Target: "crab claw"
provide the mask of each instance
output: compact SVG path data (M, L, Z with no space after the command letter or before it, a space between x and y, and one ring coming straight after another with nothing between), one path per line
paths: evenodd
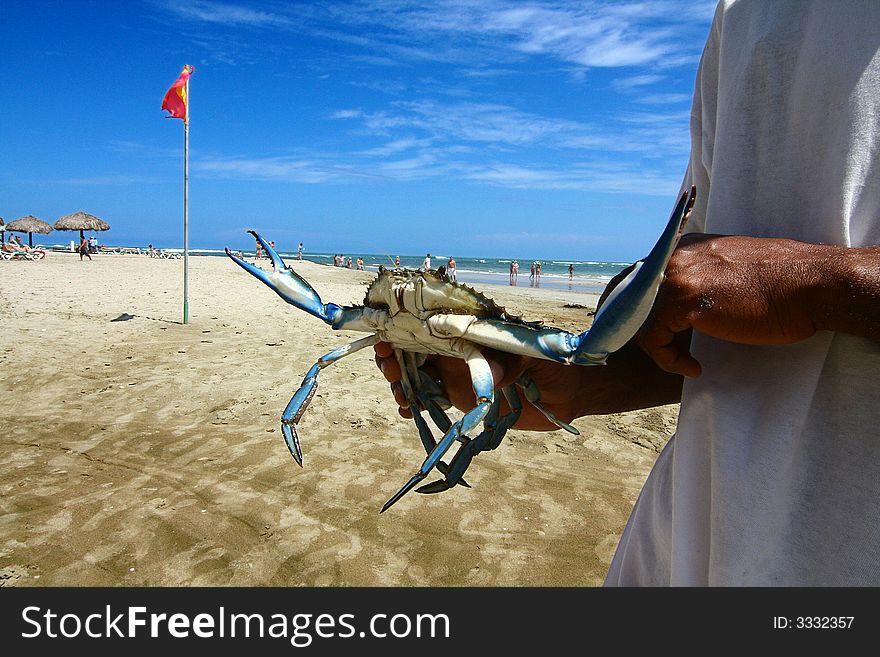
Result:
M416 489L416 492L424 494L432 494L442 492L449 489L462 481L461 477L471 463L478 450L476 448L476 441L464 438L461 446L445 472L441 471L445 475L444 479L438 480L420 487ZM485 431L481 436L489 434Z
M609 295L596 314L591 329L577 336L574 363L582 365L594 365L604 363L607 356L625 345L636 333L647 318L662 283L665 269L681 235L696 196L695 186L682 194L663 232L647 257L637 262L631 272Z
M380 514L385 512L389 508L403 497L408 492L418 485L422 480L426 478L428 473L420 471L413 475L409 481L393 496L385 503L380 511Z
M384 512L427 477L454 441L460 439L464 441L469 433L481 422L485 419L494 403L494 381L489 363L476 347L467 346L464 354L471 376L473 387L478 403L451 427L425 460L420 468L410 479L383 507L380 513ZM451 480L457 482L463 473L463 469ZM450 463L450 471L454 472L455 466Z
M420 487L416 489L416 492L424 494L432 494L442 492L447 490L451 487L444 478Z
M267 285L287 302L317 317L330 324L340 315L341 309L335 304L324 304L312 286L288 266L284 262L275 249L254 231L247 231L257 239L271 259L274 271L268 272L252 264L233 254L227 246L225 250L226 254L241 267Z
M286 444L292 456L299 466L303 468L303 456L299 438L296 426L293 421L282 420L282 432Z

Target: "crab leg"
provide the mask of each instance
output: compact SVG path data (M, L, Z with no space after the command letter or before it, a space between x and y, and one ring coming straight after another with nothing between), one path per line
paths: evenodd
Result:
M494 380L488 363L476 347L468 345L463 355L469 367L473 386L478 402L475 408L470 411L454 424L426 459L419 470L383 507L380 513L384 512L426 477L435 466L456 439L469 433L483 420L489 411L494 401Z
M302 467L302 452L296 425L304 413L317 389L317 378L320 370L334 363L344 357L376 343L377 338L374 334L357 340L328 353L320 358L310 369L304 378L301 385L288 404L282 416L282 434L290 452L298 464Z
M544 407L540 402L540 392L537 386L532 379L524 374L517 379L516 384L522 387L526 399L542 413L549 420L559 427L575 435L579 435L579 431L569 424L564 422L556 417L553 413Z
M514 384L501 389L511 409L509 413L501 417L494 431L486 443L489 450L493 450L497 448L508 430L514 425L519 418L522 411L522 404Z
M417 398L410 377L411 372L405 360L405 356L402 350L395 348L394 353L399 365L401 373L401 385L404 391L411 414L419 432L420 438L427 454L430 454L436 446L436 442L430 429L421 414L417 404ZM417 376L417 371L411 373Z
M413 388L419 400L428 412L435 424L444 434L450 429L452 422L435 399L442 398L442 393L434 381L425 373L419 369L415 354L411 352L406 352L407 361L413 382Z
M518 420L522 410L522 405L514 384L501 389L511 409L507 414L498 418L500 407L500 399L496 399L484 421L484 431L473 440L465 441L450 464L446 479L433 482L415 490L420 493L429 494L444 491L456 485L465 483L461 477L467 469L475 456L483 451L497 449L506 433Z
M273 265L273 272L268 272L236 256L226 247L225 253L241 267L265 283L287 302L315 316L332 325L342 314L342 309L335 304L324 304L312 286L283 262L275 249L254 231L247 231L259 241L270 258Z
M484 430L473 440L465 436L461 438L462 444L445 473L446 477L417 488L416 492L424 494L431 494L445 491L459 483L463 474L469 466L476 453L481 450L477 448L479 441L486 442L485 438L493 433L495 429L500 409L500 398L496 397L484 419Z
M444 434L451 428L452 423L443 411L431 397L426 389L424 382L427 381L439 390L426 374L419 370L415 355L411 352L405 352L396 348L394 352L401 369L401 384L408 401L410 411L419 432L420 438L427 454L431 454L437 444L430 428L423 418L416 402L416 398L426 407L435 423ZM437 469L445 475L450 467L442 460L437 463ZM463 486L470 487L465 481L460 481ZM413 380L419 381L413 386Z

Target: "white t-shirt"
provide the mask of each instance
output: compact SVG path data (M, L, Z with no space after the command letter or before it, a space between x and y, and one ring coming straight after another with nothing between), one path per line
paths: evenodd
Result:
M703 367L702 377L685 382L677 432L661 454L644 487L625 530L607 576L606 585L835 586L880 585L880 343L849 335L822 331L806 341L787 346L755 347L724 342L695 333L691 350ZM685 185L697 185L697 199L689 227L700 232L786 238L856 247L880 243L880 6L852 0L783 2L728 0L719 4L699 69L691 121L692 153Z

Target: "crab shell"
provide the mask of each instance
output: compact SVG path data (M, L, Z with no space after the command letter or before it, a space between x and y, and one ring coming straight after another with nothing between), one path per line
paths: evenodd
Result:
M378 276L369 286L363 304L368 307L387 310L393 315L403 311L423 319L436 313L470 315L479 318L491 318L503 321L521 322L520 318L509 314L506 310L492 299L468 286L453 281L436 270L423 271L406 269L388 269L380 265Z
M353 313L357 319L341 322L339 327L374 331L379 339L390 344L395 348L425 354L438 354L463 357L463 342L482 320L492 320L505 324L540 329L542 322L525 322L520 317L512 315L490 298L468 286L455 282L436 270L388 269L380 266L378 276L369 286L362 306L344 308L343 316Z

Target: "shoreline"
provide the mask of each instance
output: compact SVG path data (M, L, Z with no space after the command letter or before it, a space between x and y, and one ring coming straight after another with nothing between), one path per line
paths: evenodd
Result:
M567 273L543 272L537 280L531 280L527 269L518 275L515 283L510 283L510 273L470 269L458 267L458 281L470 285L494 285L520 288L525 287L536 289L555 289L579 294L600 295L612 276L585 275L576 271L573 277L569 278ZM225 257L223 250L215 249L190 249L189 257ZM334 267L329 263L320 260L331 257L326 254L316 253L312 254L306 253L304 261L327 267ZM35 248L43 248L54 253L72 253L62 245L35 245ZM280 254L287 264L295 264L300 261L295 258L296 254L282 251ZM257 263L269 262L268 258L255 259L255 254L246 251L240 252L249 261ZM364 271L378 273L378 264L367 263ZM183 250L179 248L161 249L160 250L176 254L182 254ZM146 252L144 247L108 247L107 248L141 249ZM617 265L621 269L626 265L622 263L603 263L607 265ZM418 259L414 256L403 256L413 261ZM588 263L575 263L580 266Z

